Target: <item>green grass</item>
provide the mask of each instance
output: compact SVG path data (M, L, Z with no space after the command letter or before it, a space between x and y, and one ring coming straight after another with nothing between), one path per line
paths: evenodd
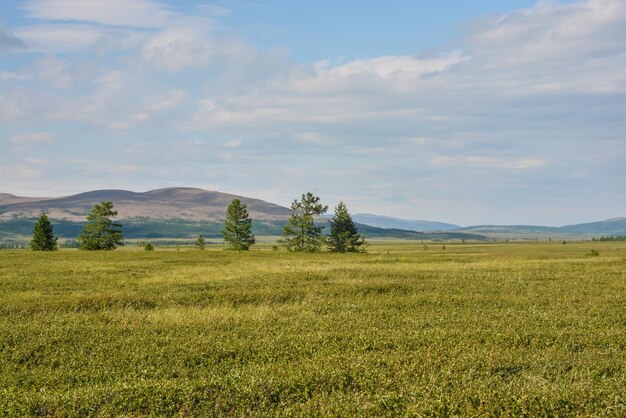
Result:
M380 243L369 246L370 254L292 254L267 248L251 252L125 249L112 252L61 251L53 253L0 250L0 414L7 416L44 415L62 416L219 415L295 416L356 415L626 416L626 242L569 243L445 244ZM594 248L599 256L587 255Z

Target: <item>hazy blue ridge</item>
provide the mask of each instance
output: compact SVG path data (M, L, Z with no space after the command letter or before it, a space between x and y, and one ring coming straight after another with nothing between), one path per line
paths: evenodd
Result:
M381 228L388 228L408 230L424 232L429 231L442 231L460 228L458 225L447 223L422 220L411 220L372 214L357 214L352 216L352 217L355 222Z

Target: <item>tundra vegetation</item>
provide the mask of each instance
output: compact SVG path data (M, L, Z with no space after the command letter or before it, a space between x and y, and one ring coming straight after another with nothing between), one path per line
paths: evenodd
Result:
M124 248L114 252L62 250L51 252L0 250L0 416L409 416L626 416L626 245L620 242L516 243L448 243L422 250L422 243L395 242L371 242L368 253L310 253L273 250L271 245L257 245L254 252L223 251L216 244L205 251ZM586 256L593 248L599 256Z

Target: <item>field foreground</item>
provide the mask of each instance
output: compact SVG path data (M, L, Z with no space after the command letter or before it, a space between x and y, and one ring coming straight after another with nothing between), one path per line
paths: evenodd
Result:
M0 413L6 416L41 415L70 416L103 415L303 415L519 415L626 416L626 242L607 243L459 244L428 244L372 244L369 254L293 254L268 250L239 253L218 250L81 252L70 250L48 253L0 250ZM588 254L591 248L600 252L599 257Z

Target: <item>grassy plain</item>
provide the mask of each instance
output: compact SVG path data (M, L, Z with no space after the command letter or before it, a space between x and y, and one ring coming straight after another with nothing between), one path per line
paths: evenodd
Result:
M143 252L136 248L107 252L64 250L53 253L0 250L0 414L7 416L212 415L274 415L279 416L358 415L626 416L626 242L608 243L532 243L444 244L379 243L369 246L370 254L292 254L268 248L241 254L217 249ZM600 256L587 255L594 248Z

